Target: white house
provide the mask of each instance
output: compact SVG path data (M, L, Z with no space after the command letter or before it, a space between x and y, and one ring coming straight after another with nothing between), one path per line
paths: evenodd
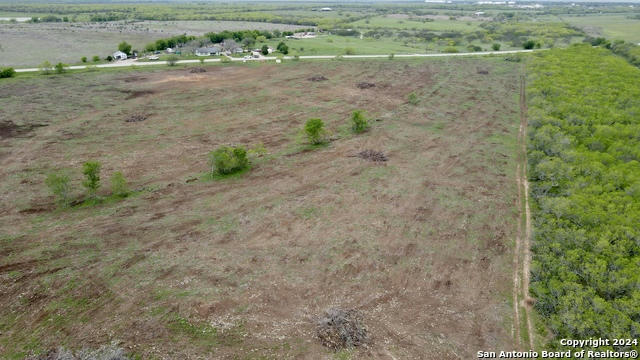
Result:
M220 47L216 46L211 46L213 47L205 47L196 49L195 54L198 56L209 56L220 55L220 54L222 50Z
M112 56L114 60L126 60L127 58L127 54L121 51L115 51Z
M332 8L328 7L323 7L325 8L321 8L320 11L332 11Z

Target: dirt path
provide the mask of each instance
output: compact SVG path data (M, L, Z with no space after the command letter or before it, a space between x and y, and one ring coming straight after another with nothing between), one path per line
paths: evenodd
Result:
M531 317L532 303L529 298L530 268L531 257L530 252L531 219L528 195L526 136L527 124L526 83L526 79L525 75L521 75L520 86L520 117L521 119L518 136L518 144L519 144L517 172L518 196L516 203L520 214L518 224L518 232L516 238L516 243L514 257L514 321L516 325L515 334L519 347L522 339L519 332L520 322L520 318L519 309L521 305L524 309L529 343L529 349L534 349L534 335ZM523 204L524 206L524 234L522 224L523 218Z
M454 53L415 54L397 54L393 56L396 58L412 58L435 57L459 57L474 56L501 55L523 53L546 50L544 49L538 49L534 50L516 50L496 51L476 52ZM68 70L82 70L90 67L95 68L112 68L138 66L168 65L167 61L142 61L130 62L125 60L111 63L94 65L77 65L65 67ZM377 54L373 55L345 55L340 57L347 59L389 58L390 54ZM241 58L228 58L232 61L240 62L253 61L274 61L279 58L272 56L264 56L259 58L251 58L247 59ZM299 56L297 60L311 60L334 59L340 55L312 55L310 56ZM15 72L41 72L42 68L16 68ZM201 60L195 59L179 60L175 64L199 64ZM221 62L221 58L205 58L203 62ZM294 56L283 56L282 60L295 60Z

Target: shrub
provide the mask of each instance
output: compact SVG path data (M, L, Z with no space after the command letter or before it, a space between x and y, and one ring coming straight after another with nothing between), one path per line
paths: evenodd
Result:
M352 48L345 48L344 53L346 55L353 55L355 54L355 50Z
M324 123L321 119L317 118L313 118L308 120L305 124L304 130L310 143L315 145L325 143L325 136Z
M112 62L113 61L113 57L110 55L106 57L105 60L109 62Z
M357 133L361 133L367 130L369 126L367 118L366 118L361 110L357 110L353 112L351 117L352 127L353 132Z
M110 179L111 187L111 191L113 195L120 197L124 197L128 196L129 192L128 186L126 181L122 173L123 172L117 172L113 173Z
M393 60L395 56L394 52L393 54L392 52L388 57L389 60Z
M263 45L261 49L261 53L264 55L268 55L269 54L268 50L268 46L267 45Z
M40 66L41 73L46 75L50 74L52 70L52 66L50 62L48 61L44 61Z
M283 42L280 42L277 46L277 50L283 54L288 54L289 49L287 45Z
M460 51L455 47L450 46L446 48L442 51L444 52L447 53L457 53Z
M60 172L55 172L49 174L46 179L45 183L50 190L56 197L57 203L61 206L68 206L70 202L69 194L71 189L70 184L70 179L68 175L64 173Z
M536 46L536 42L533 40L528 40L523 43L523 48L526 49L532 49Z
M9 78L15 76L16 73L14 69L10 67L6 68L5 68L0 71L0 78Z
M83 164L83 173L86 178L82 184L87 190L89 196L94 197L97 191L100 186L100 172L101 164L98 162L88 161Z
M211 173L212 175L216 173L223 175L234 173L246 169L249 165L249 161L247 157L247 153L244 147L239 146L237 147L224 146L217 149L209 154L209 159L211 167Z
M100 61L100 57L98 55L94 55L96 56L93 56L92 61L94 62L98 62Z
M413 92L408 95L408 102L412 105L417 105L419 102L418 96Z
M128 55L131 53L132 46L125 41L122 41L118 46L118 50L123 52Z
M81 58L81 62L84 63L88 62L87 61L87 57L85 56L84 56Z
M65 66L63 63L60 62L55 65L55 69L56 73L61 74L65 72L66 71Z
M166 61L168 66L175 66L178 60L178 57L175 55L170 55L167 59Z
M501 47L501 44L499 43L495 43L492 45L492 49L495 51L499 51Z

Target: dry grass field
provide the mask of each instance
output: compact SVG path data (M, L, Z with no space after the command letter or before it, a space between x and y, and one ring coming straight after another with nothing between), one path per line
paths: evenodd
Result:
M68 348L96 347L115 341L132 354L148 359L470 359L477 351L514 348L512 301L513 246L517 225L516 144L519 121L519 65L496 58L448 58L423 61L340 61L208 66L205 73L191 73L188 68L88 72L6 79L0 90L0 358L17 359L63 345ZM87 159L103 162L104 195L108 190L107 178L115 171L122 171L136 193L124 200L58 210L43 181L49 171L65 168L72 170L76 196L81 197L81 166ZM337 354L319 344L314 323L327 307L359 309L370 334L369 345ZM206 179L208 152L225 143L252 147L262 142L268 153L254 160L249 172L223 179ZM327 146L309 147L300 133L305 120L316 117L324 119L333 139ZM371 130L358 136L349 132L348 117L354 109L363 109L372 121ZM387 162L370 162L353 156L363 150L383 151ZM126 122L128 115L145 114L144 122ZM412 91L420 101L416 106L406 101ZM359 89L360 82L375 83L374 87ZM325 76L327 81L309 81L315 75Z
M23 67L37 66L45 61L49 61L54 64L58 62L69 63L78 63L83 55L90 59L95 55L104 58L117 50L119 42L126 41L133 45L133 49L143 50L145 45L156 40L182 34L195 35L202 35L208 32L219 32L225 30L233 31L250 29L265 30L293 30L301 27L293 25L238 21L150 21L128 22L119 21L115 22L81 23L0 23L0 66L14 66Z

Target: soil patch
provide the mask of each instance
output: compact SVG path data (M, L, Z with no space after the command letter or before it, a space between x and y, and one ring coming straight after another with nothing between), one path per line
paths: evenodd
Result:
M9 120L7 121L0 122L0 139L23 136L27 134L35 128L39 127L48 126L47 124L40 124L18 125L13 122L14 121Z
M140 113L136 113L128 116L125 120L125 122L130 123L135 122L139 122L143 121L147 119L149 115L148 114Z
M155 93L155 91L147 89L143 90L121 90L121 92L129 94L126 98L127 100L145 96L150 95Z
M329 79L324 76L320 75L315 75L307 79L310 81L316 82L321 81L325 81Z
M355 85L360 89L365 89L374 88L376 85L374 83L366 82L361 82Z
M206 69L199 67L195 67L197 68L193 68L188 72L193 73L202 73L206 72Z
M356 156L362 159L375 162L384 162L388 160L387 156L383 153L379 151L371 150L364 150L357 154Z

